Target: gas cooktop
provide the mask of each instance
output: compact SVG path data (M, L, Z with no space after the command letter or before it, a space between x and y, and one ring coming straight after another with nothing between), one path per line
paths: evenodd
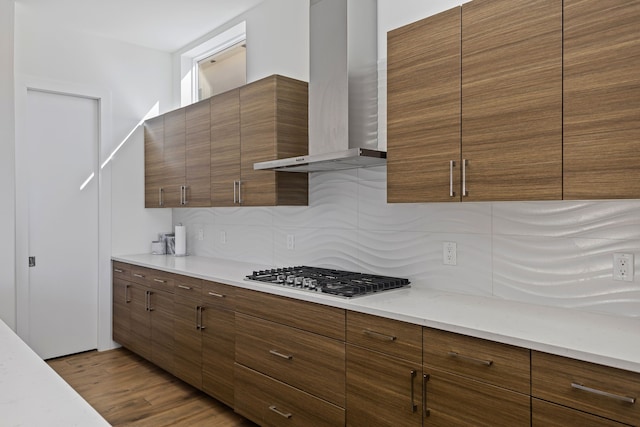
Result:
M247 275L245 279L276 285L296 288L309 291L323 293L348 298L370 294L409 286L410 282L406 279L345 271L305 266L297 266L255 271L251 275Z

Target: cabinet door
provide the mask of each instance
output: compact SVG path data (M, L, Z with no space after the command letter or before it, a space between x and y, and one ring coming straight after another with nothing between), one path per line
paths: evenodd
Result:
M532 400L532 427L565 427L569 426L592 427L622 427L629 425L623 424L573 409L534 398Z
M151 348L151 324L150 311L148 310L149 304L150 289L137 283L131 283L129 289L130 303L130 344L129 349L148 360L152 359Z
M613 199L640 198L640 71L640 2L624 0L564 0L564 199Z
M239 89L235 89L210 98L211 124L210 132L211 154L211 201L213 206L233 206L237 201L237 192L236 181L240 181L240 100Z
M234 407L234 372L235 350L235 329L234 312L210 305L206 305L203 309L202 318L202 324L203 328L202 335L202 390L231 407Z
M346 387L346 413L348 426L387 426L391 427L414 426L422 426L422 371L420 366L402 359L395 358L347 344Z
M252 206L272 206L280 204L307 205L308 180L307 174L287 173L259 170L254 170L253 163L307 154L308 149L307 114L308 105L307 84L278 76L271 76L242 87L240 91L241 173L242 180L241 189L241 204Z
M482 427L509 426L509 427L530 426L531 420L530 399L528 395L515 392L424 366L424 374L428 376L425 389L425 426L440 426L444 427L464 425Z
M112 339L123 346L128 347L130 343L130 316L129 305L131 301L129 298L130 286L129 282L113 277L113 322Z
M173 372L174 366L174 344L173 295L167 292L152 290L149 299L149 308L151 319L151 348L152 362L158 366L169 372Z
M145 208L155 208L162 207L162 182L164 174L163 170L164 148L164 116L160 116L145 121L144 126L145 180Z
M207 207L211 205L210 148L210 100L205 100L186 107L185 115L186 125L186 167L185 171L186 177L186 192L185 196L186 207Z
M163 181L164 203L164 207L178 207L182 206L183 195L181 189L185 184L185 154L186 150L185 109L180 109L168 113L164 115L164 139L163 162Z
M387 122L387 201L391 203L460 201L460 73L460 39L461 35L460 8L458 7L393 31L388 34Z
M467 161L465 169L466 181L462 184L468 193L462 200L477 201L523 200L562 200L562 2L555 0L475 0L462 6L462 159Z
M201 312L201 304L196 300L175 296L174 309L175 319L174 330L175 344L174 375L197 388L202 389L202 334L200 326Z

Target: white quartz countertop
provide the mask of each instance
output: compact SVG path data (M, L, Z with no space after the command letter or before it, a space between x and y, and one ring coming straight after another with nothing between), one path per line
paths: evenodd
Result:
M55 427L67 427L76 426L85 427L110 425L69 385L14 333L4 322L0 319L0 427L38 427L42 426Z
M227 260L193 256L182 257L142 254L134 255L113 256L114 260L218 282L245 288L380 316L467 335L632 371L640 373L640 318L619 317L572 309L550 307L492 298L440 292L418 287L412 287L349 299L244 280L245 276L255 271L273 267Z

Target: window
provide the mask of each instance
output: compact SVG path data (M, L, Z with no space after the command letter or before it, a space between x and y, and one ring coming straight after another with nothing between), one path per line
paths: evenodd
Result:
M246 41L242 41L198 61L197 62L197 100L201 100L246 84Z

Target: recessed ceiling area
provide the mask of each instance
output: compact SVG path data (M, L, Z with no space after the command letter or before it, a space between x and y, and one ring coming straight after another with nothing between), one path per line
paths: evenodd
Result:
M96 35L167 52L173 52L204 35L212 31L239 15L260 4L263 0L16 0L16 12L25 12L28 17L47 27L53 26Z

